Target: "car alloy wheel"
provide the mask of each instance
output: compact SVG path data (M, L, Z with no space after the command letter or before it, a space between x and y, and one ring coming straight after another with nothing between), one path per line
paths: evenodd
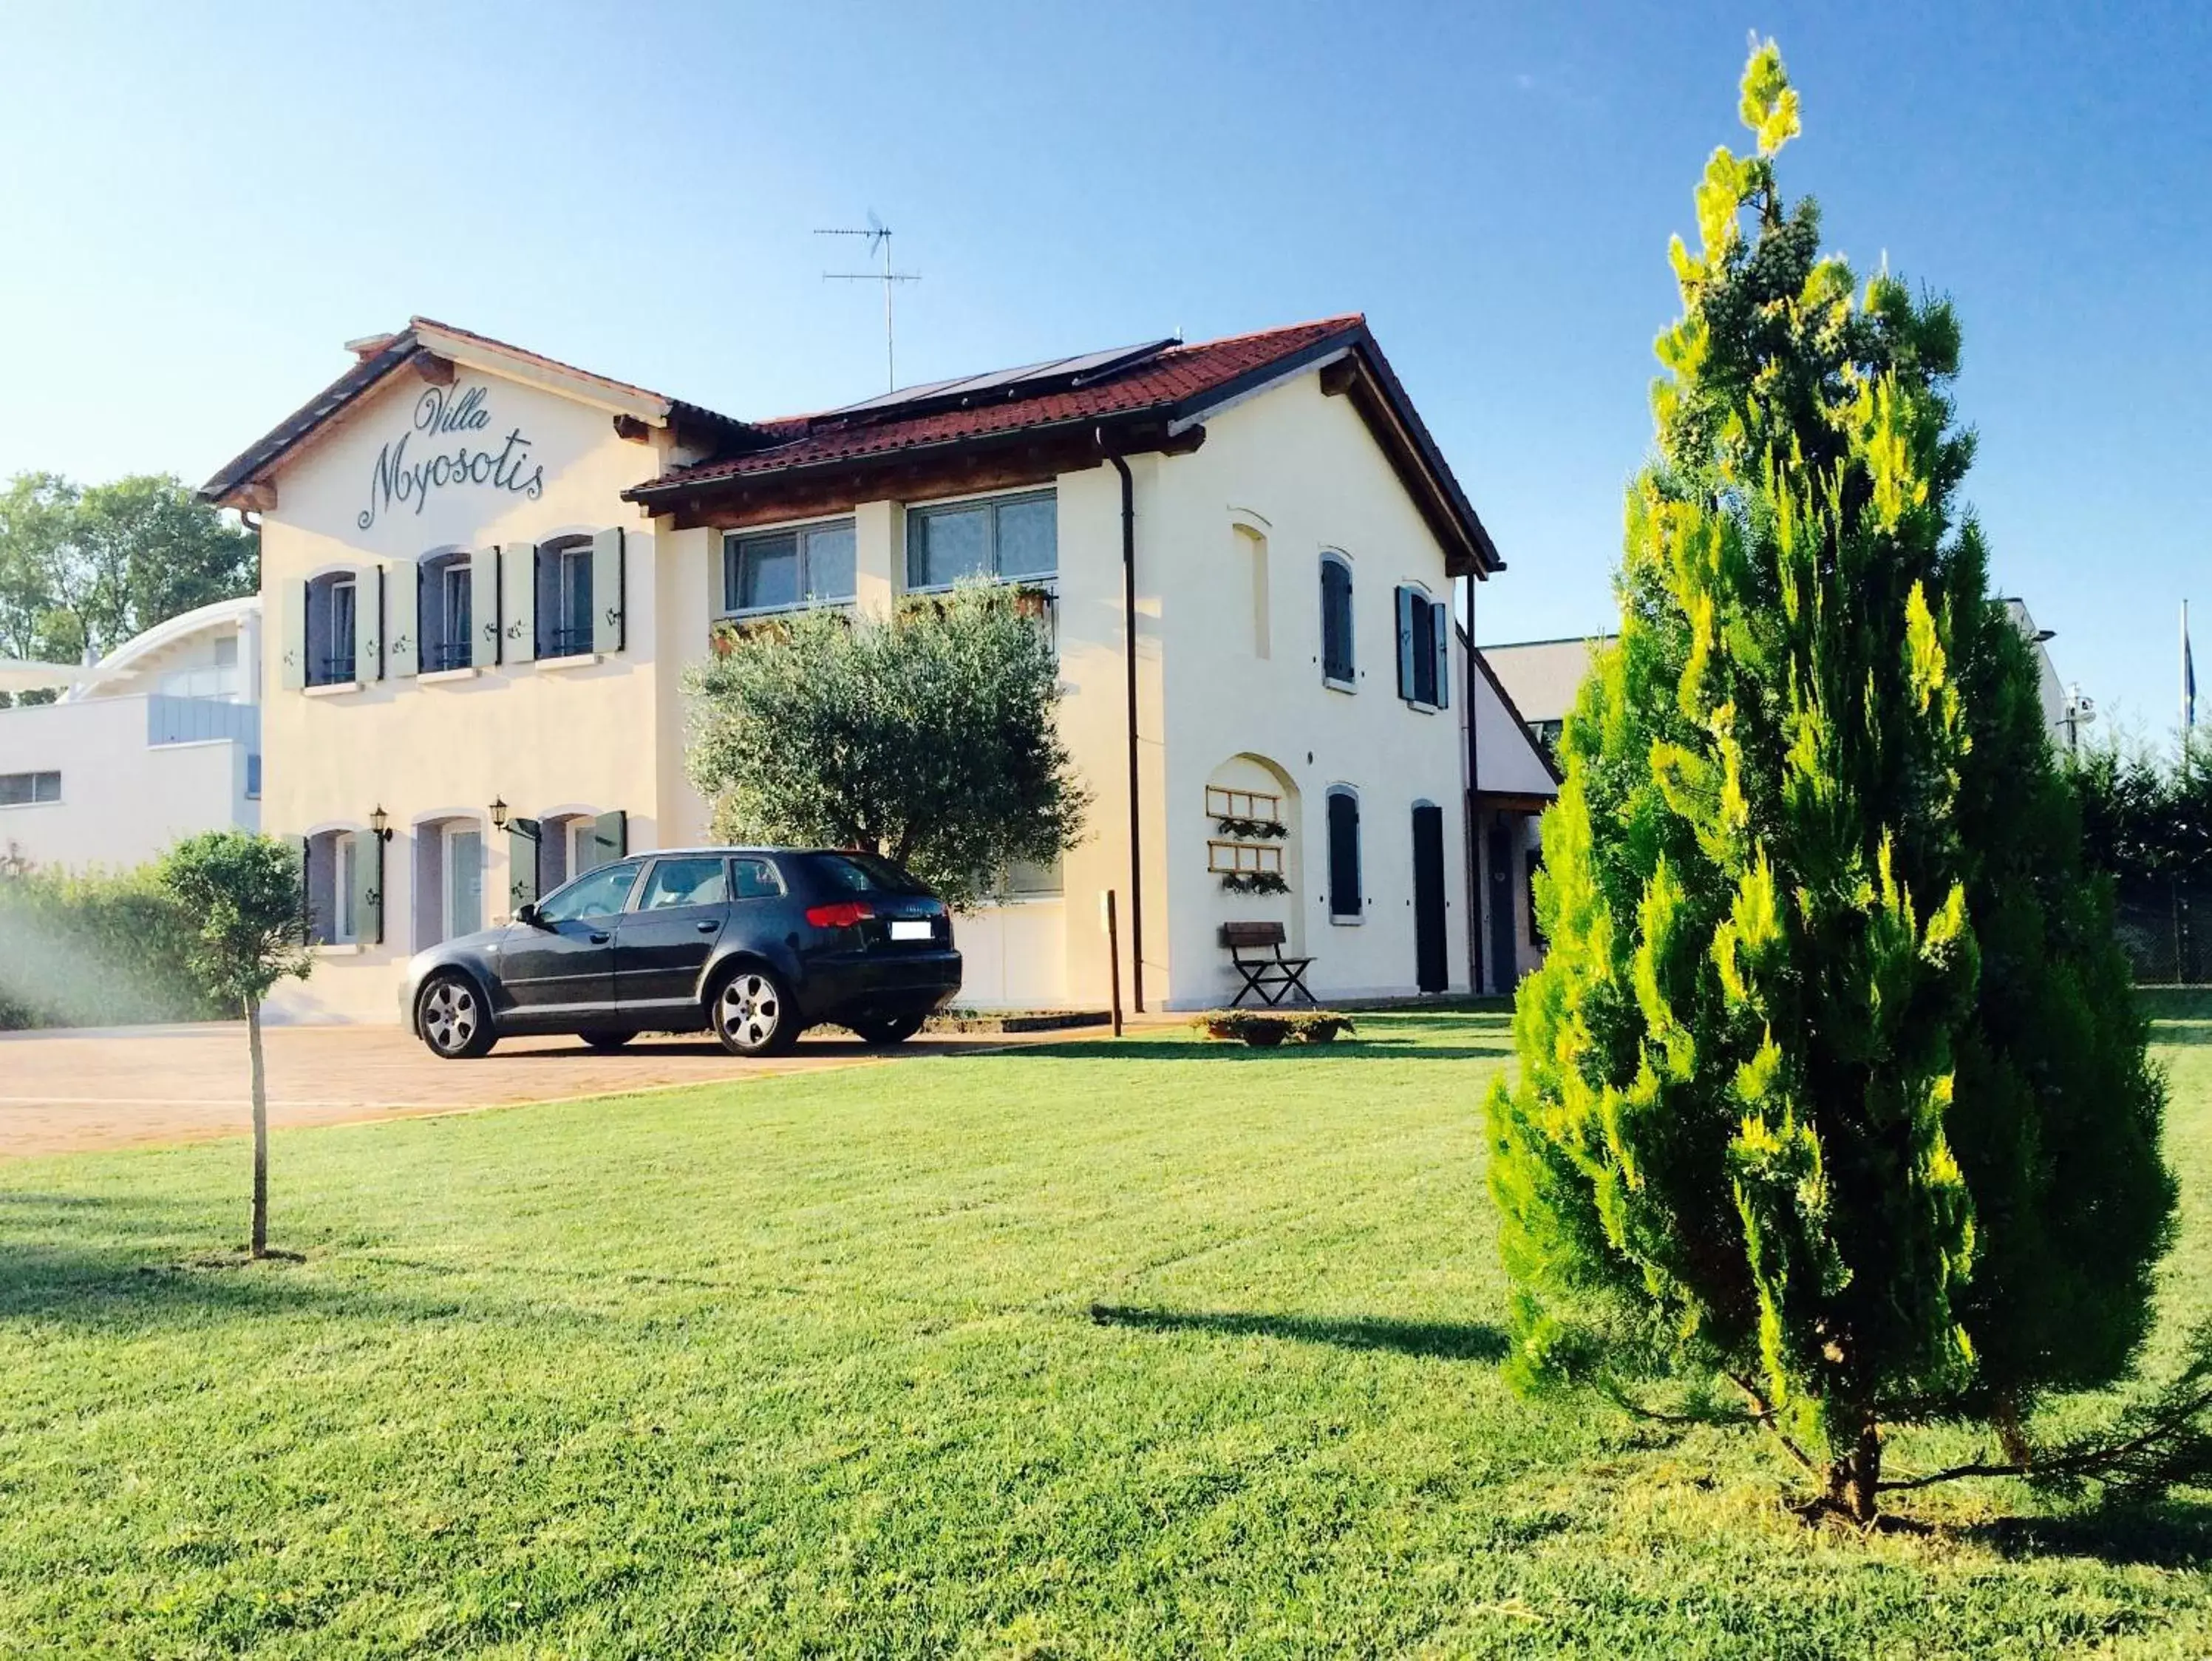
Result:
M757 970L741 970L725 983L715 1003L715 1030L725 1047L739 1055L763 1055L780 1048L787 1032L787 1013L783 991L773 977Z
M478 1056L489 1048L492 1037L483 1001L474 986L456 974L439 976L424 995L421 1008L421 1030L428 1046L441 1057L456 1058Z

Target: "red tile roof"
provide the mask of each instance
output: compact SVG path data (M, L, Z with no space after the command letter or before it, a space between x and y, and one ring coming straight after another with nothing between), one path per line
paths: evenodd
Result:
M1092 383L1026 397L1000 394L969 407L943 409L902 417L896 410L836 411L750 423L766 443L669 473L637 489L639 494L841 461L1064 423L1086 423L1176 405L1216 392L1240 378L1364 327L1364 316L1354 313L1197 344L1172 345Z

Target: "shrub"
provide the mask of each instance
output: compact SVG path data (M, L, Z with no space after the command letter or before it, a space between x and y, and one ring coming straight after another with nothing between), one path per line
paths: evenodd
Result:
M1192 1028L1218 1040L1243 1043L1253 1048L1273 1048L1289 1040L1307 1044L1332 1043L1340 1033L1357 1031L1352 1017L1338 1012L1320 1009L1273 1010L1231 1009L1206 1012L1193 1018Z
M1589 1382L1628 1399L1638 1382L1669 1372L1699 1391L1724 1377L1826 1485L1820 1503L1870 1520L1881 1492L1918 1484L1881 1470L1884 1427L1938 1420L1991 1425L2023 1474L2035 1465L2028 1416L2042 1396L2124 1378L2151 1323L2154 1270L2170 1238L2176 1190L2159 1149L2165 1095L2113 938L2109 886L2085 873L2077 801L2052 763L2026 645L1988 589L1983 539L1955 499L1973 449L1948 398L1960 351L1953 311L1882 274L1861 289L1840 259L1821 257L1814 205L1784 203L1771 157L1797 131L1798 102L1771 42L1747 66L1741 106L1757 154L1715 153L1697 197L1703 249L1672 248L1686 315L1659 340L1658 453L1630 488L1618 644L1599 655L1560 739L1565 783L1545 823L1538 904L1551 952L1516 997L1517 1080L1492 1091L1491 1177L1516 1304L1517 1378Z
M0 1030L201 1020L237 1016L236 1006L209 997L186 966L196 929L192 920L149 869L83 874L0 867Z

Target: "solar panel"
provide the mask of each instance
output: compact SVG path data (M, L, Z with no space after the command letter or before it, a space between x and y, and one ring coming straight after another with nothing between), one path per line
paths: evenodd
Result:
M1112 349L898 389L826 412L817 422L892 413L919 413L926 410L963 407L999 394L1036 393L1050 386L1078 386L1152 356L1177 342L1170 338L1136 345Z
M1071 386L1081 385L1117 369L1154 356L1169 346L1177 344L1173 337L1139 344L1092 352L1044 366L1036 374L1024 379L1066 379Z
M868 399L826 411L827 416L836 417L892 408L907 402L933 395L958 383L957 379L892 390Z

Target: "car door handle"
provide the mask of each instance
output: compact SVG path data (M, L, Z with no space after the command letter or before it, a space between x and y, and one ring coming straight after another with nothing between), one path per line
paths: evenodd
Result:
M695 925L698 932L704 934L714 934L721 927L718 920L702 920Z
M588 937L589 942L592 944L606 944L611 937L609 934L602 932L592 932Z

